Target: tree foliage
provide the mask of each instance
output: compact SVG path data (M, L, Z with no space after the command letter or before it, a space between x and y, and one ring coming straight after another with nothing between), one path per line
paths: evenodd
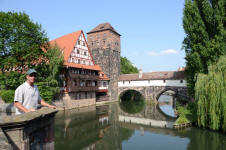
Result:
M122 57L120 58L121 64L121 69L120 67L121 71L120 74L129 74L138 73L139 72L137 68L130 62L131 61L126 58L126 57Z
M0 12L0 70L0 89L14 90L21 84L26 80L24 72L29 68L35 68L38 73L37 84L39 87L41 97L49 102L50 102L57 93L59 93L59 86L60 82L59 78L59 74L63 65L63 57L61 52L57 46L50 47L48 43L48 39L45 32L38 23L33 23L30 19L28 15L24 13L4 12Z
M48 61L49 62L40 65L35 68L39 71L38 72L39 76L37 85L38 85L40 92L41 97L47 101L47 102L51 102L54 97L60 92L60 88L59 87L61 83L59 76L62 70L64 59L62 53L59 48L55 45L56 46L50 47L46 53L46 57Z
M194 88L198 73L202 73L207 74L208 72L208 65L217 62L220 56L226 54L226 29L225 31L226 23L226 0L185 0L185 4L183 21L183 25L186 36L183 42L183 47L186 53L186 69L185 71L187 80L187 84L190 94L194 97Z
M195 97L198 101L197 104L198 110L197 108L198 124L199 126L209 128L215 130L221 130L226 131L226 78L226 56L222 56L219 60L219 62L215 65L210 65L209 68L208 75L203 74L199 74L195 88L196 94L195 92Z
M44 55L44 53L41 47L42 45L42 48L46 48L48 41L48 39L45 32L38 23L33 23L27 14L23 13L9 12L0 12L0 66L1 70L3 73L7 71L16 70L22 72L24 68L30 68L35 66L35 63L39 61L40 56Z

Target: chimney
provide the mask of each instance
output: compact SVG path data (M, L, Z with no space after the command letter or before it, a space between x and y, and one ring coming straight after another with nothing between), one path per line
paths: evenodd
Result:
M139 69L139 79L142 78L143 75L142 70L143 69Z

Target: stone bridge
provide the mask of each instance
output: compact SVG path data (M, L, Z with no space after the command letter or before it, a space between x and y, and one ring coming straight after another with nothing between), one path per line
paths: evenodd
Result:
M190 99L188 95L186 84L186 82L184 79L184 71L172 71L170 72L154 72L148 73L130 74L120 75L118 85L118 94L120 97L124 94L123 93L129 90L134 90L139 92L143 95L146 100L153 100L156 102L162 93L169 90L174 91L177 96L181 99L185 100L189 100Z
M187 88L185 87L172 87L164 86L166 87L162 86L151 86L147 87L143 86L144 87L119 87L118 91L119 93L120 98L124 93L125 92L129 90L133 90L137 91L142 94L143 97L144 95L145 100L158 100L158 99L161 95L163 93L170 90L173 91L174 91L177 96L182 97L186 99L189 98L187 94Z

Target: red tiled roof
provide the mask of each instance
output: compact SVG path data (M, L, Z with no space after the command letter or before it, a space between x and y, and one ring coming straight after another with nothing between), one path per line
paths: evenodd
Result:
M66 65L64 66L79 68L92 70L101 71L101 69L99 65L94 65L92 66L80 64L70 63L67 62L63 64Z
M105 72L99 72L99 79L102 80L110 80L107 76L107 75L103 73Z
M79 31L68 34L58 38L50 41L50 43L49 41L50 45L54 46L56 43L57 47L58 45L60 49L63 50L64 57L64 61L67 62L70 55L79 37L82 32L82 30L79 30Z
M181 80L185 78L184 71L170 71L166 72L149 72L143 73L141 78L139 78L139 74L123 74L119 76L119 81L134 80L165 80L163 79L168 80Z
M91 66L87 65L73 63L69 63L68 60L73 49L78 39L82 32L83 37L84 35L82 30L81 30L79 30L79 31L68 34L53 40L52 40L49 42L51 46L54 46L55 44L63 51L64 59L64 65L69 67L82 68L87 69L100 71L101 70L100 66L96 65ZM93 64L94 62L92 56L90 52L89 47L88 50L91 56L92 60ZM86 41L85 40L87 46L88 45Z

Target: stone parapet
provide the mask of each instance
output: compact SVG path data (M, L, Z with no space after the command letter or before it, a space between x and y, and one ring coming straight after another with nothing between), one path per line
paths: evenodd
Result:
M25 150L36 149L37 147L41 147L41 149L46 150L51 147L55 148L54 147L54 117L57 111L56 109L52 109L44 107L36 111L22 114L20 115L6 116L2 116L0 119L0 137L1 141L6 141L4 142L0 142L0 148L8 149Z

